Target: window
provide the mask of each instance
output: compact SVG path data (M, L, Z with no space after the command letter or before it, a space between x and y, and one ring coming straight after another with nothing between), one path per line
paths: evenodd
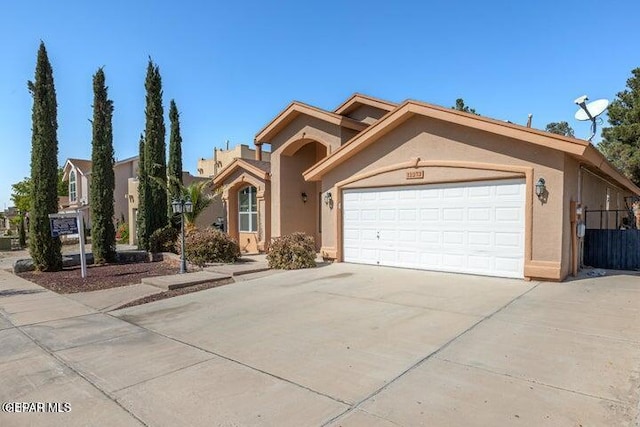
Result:
M76 181L76 175L75 171L72 170L70 173L69 180L69 198L70 202L74 202L77 200Z
M257 214L256 187L251 186L245 188L239 192L238 197L239 225L239 232L257 232L258 215Z

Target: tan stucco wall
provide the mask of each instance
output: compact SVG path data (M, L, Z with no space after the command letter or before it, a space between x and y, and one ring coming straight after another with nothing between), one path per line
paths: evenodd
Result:
M572 260L571 240L576 230L571 225L571 213L570 206L572 201L582 206L583 210L604 210L607 206L607 188L610 195L609 210L626 210L625 198L633 194L613 182L613 180L602 177L583 166L573 157L566 154L564 178L565 191L564 204L564 212L565 232L563 242L563 273L569 274ZM602 218L602 228L619 228L624 212L618 213L617 222L615 212L601 214L595 212L586 215L588 228L600 228ZM579 266L582 262L581 257L584 240L578 238L576 254ZM576 216L576 220L581 219Z
M128 218L128 199L129 191L128 180L137 176L138 161L137 158L125 162L114 164L114 177L115 181L114 192L114 221L120 221L123 216L126 222Z
M582 204L585 210L607 210L607 189L609 192L609 210L625 209L625 204L624 197L632 195L618 186L612 183L612 181L598 176L583 169L581 173L583 190L582 193ZM621 219L620 212L618 218L618 223L616 223L615 213L598 213L594 212L591 214L587 213L587 228L617 229L620 225Z
M333 210L323 206L323 246L329 253L339 251L338 227L341 210L338 203L340 195L336 191L338 184L353 180L355 176L369 173L398 164L419 159L437 166L438 162L453 166L457 163L482 164L485 170L468 167L420 167L424 172L425 179L419 180L406 180L405 171L385 173L379 177L349 183L345 188L386 185L407 185L480 179L506 178L514 174L508 172L509 168L519 168L532 171L527 181L529 198L527 204L531 217L528 223L530 229L525 231L530 239L530 269L525 268L525 275L560 274L563 245L563 215L564 193L563 182L564 154L558 151L512 139L423 117L413 117L347 161L326 174L322 181L322 192L331 190L336 203ZM543 204L533 193L533 186L538 177L544 177L548 191L548 199ZM493 171L490 165L496 165Z
M214 148L213 157L208 159L202 158L197 161L197 176L202 177L213 177L237 158L248 159L255 159L256 155L256 151L245 144L240 144L229 150L225 150ZM270 161L270 152L262 150L262 161Z
M319 202L320 184L315 182L306 182L302 176L304 171L338 148L345 142L355 136L357 132L308 116L302 115L297 117L270 142L271 148L272 195L271 212L271 229L272 237L277 237L299 231L304 232L314 237L319 248L322 240L319 225ZM307 203L303 203L301 196L302 191L308 195Z
M368 105L361 105L352 111L347 114L347 117L360 121L367 124L371 124L375 122L387 113L387 111Z
M324 157L325 149L317 143L313 142L304 146L291 156L277 154L272 157L273 190L272 195L272 215L271 228L273 237L277 237L295 232L303 232L314 237L319 249L321 238L317 220L319 215L318 203L320 184L315 182L306 182L301 174L308 168ZM307 202L304 203L301 196L303 192L307 194Z
M328 153L335 151L342 143L342 129L340 126L326 122L317 118L304 115L300 115L294 119L291 123L272 139L269 143L271 146L271 159L272 163L284 147L291 143L300 140L313 140L321 142L328 147Z
M128 207L126 216L129 230L129 244L133 245L137 243L136 213L138 208L139 199L138 194L138 180L135 178L130 178L127 183L128 191ZM196 219L196 227L201 228L210 226L216 221L218 217L225 217L225 210L221 195L215 196L212 202ZM187 186L194 181L209 181L209 178L195 177L186 172L183 172L183 185Z
M252 252L263 251L267 248L271 238L271 183L245 170L238 169L231 174L222 184L223 191L221 195L224 205L224 214L226 230L230 236L237 240L243 252ZM238 193L247 186L255 186L257 191L258 229L256 233L240 233L238 229Z

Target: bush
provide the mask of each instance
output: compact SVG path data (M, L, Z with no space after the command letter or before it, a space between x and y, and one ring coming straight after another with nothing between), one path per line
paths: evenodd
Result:
M185 256L188 261L200 267L208 263L220 262L229 263L235 262L240 256L240 250L237 242L225 233L211 227L201 229L193 229L185 236ZM177 246L180 250L180 241Z
M170 225L164 227L157 230L152 233L149 239L149 249L151 253L168 252L176 253L177 241L180 232Z
M127 244L129 243L129 231L128 224L124 222L120 222L117 227L116 234L116 239L118 243L122 243Z
M297 232L292 234L277 238L271 243L267 257L269 267L277 269L293 269L312 268L316 266L315 260L316 255L314 238L301 232Z

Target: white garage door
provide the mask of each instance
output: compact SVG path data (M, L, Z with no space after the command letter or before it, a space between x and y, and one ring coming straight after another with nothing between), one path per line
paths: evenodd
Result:
M523 278L524 263L525 187L524 180L500 180L479 182L345 190L343 200L343 237L344 261L348 262L507 277Z

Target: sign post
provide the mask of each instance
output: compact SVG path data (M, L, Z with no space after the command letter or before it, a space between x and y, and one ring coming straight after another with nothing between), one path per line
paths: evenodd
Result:
M86 278L87 270L84 237L84 225L82 212L71 213L49 214L51 233L52 237L58 237L64 235L75 234L79 235L81 269L81 277Z

